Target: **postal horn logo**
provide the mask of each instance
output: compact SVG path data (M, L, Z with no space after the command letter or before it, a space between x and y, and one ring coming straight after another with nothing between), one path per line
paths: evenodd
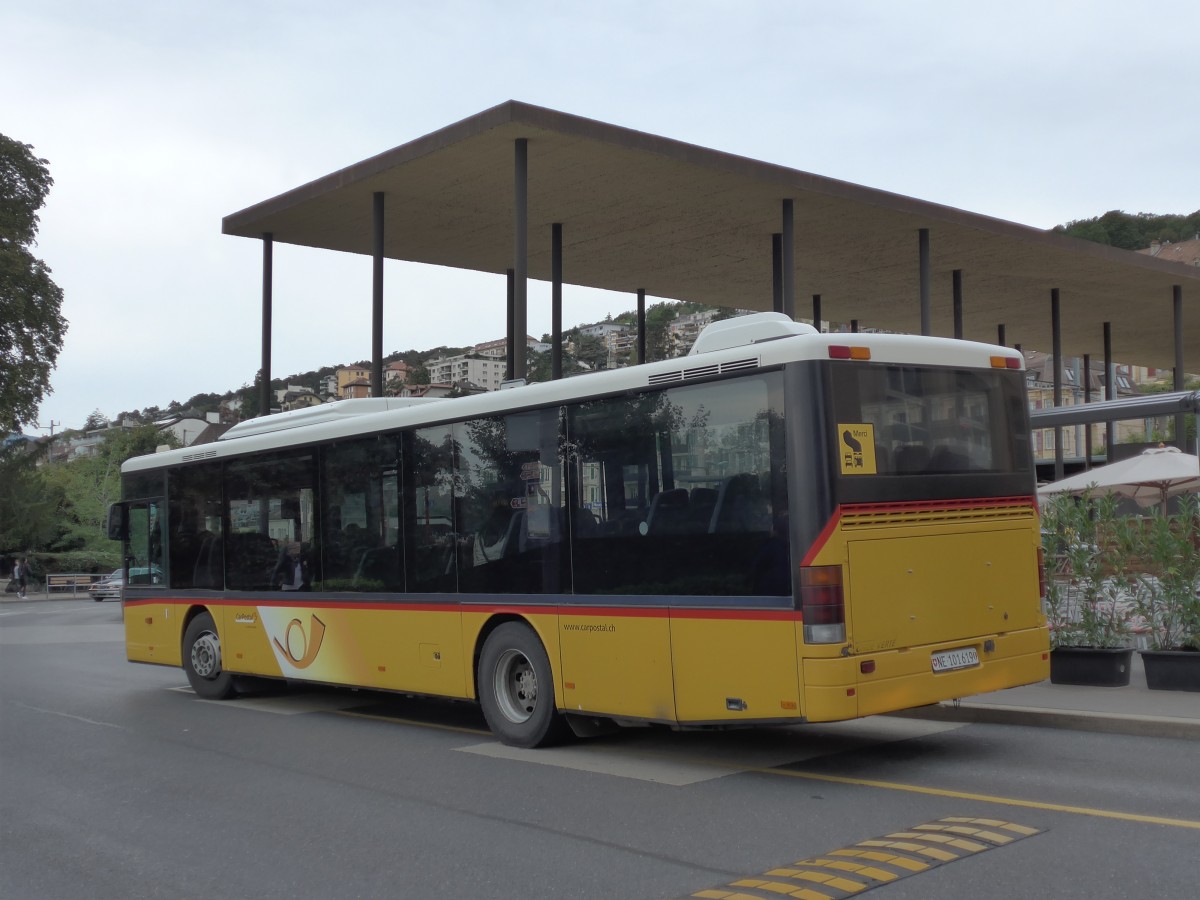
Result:
M276 636L272 640L279 653L298 669L305 669L314 662L322 644L326 626L316 615L312 615L309 633L307 635L301 621L297 618L291 620L286 627L282 644Z

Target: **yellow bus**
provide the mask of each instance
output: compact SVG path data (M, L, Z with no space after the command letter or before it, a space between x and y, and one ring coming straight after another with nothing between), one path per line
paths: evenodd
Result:
M936 338L871 334L824 334L773 312L710 324L687 357L454 399L367 398L263 417L239 424L214 443L134 458L123 466L123 498L110 515L110 534L123 539L129 572L122 603L129 660L183 668L197 695L232 698L243 675L476 700L499 740L528 748L616 724L722 727L845 720L1042 680L1048 676L1048 633L1040 602L1040 545L1022 356L1002 347Z

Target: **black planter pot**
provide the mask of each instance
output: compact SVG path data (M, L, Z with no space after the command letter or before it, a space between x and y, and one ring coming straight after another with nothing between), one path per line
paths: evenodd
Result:
M1189 651L1143 650L1140 654L1144 665L1148 688L1157 690L1200 691L1200 652Z
M1129 685L1132 648L1060 647L1052 650L1050 660L1051 682L1057 684L1116 687Z

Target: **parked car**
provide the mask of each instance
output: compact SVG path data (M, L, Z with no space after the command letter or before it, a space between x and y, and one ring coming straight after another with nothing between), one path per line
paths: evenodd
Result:
M89 587L89 595L97 602L109 599L121 599L122 590L125 584L125 570L119 569ZM162 571L158 566L152 568L136 567L130 570L131 583L135 585L158 584L162 583Z
M124 569L118 569L103 578L89 587L89 594L93 600L97 602L110 599L120 599L124 580Z

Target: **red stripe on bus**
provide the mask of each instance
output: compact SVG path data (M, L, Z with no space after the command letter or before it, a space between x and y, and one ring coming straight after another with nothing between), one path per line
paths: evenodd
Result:
M554 614L569 617L606 617L673 618L786 621L799 620L799 613L793 610L765 610L726 608L619 607L534 605L530 606L507 604L492 605L465 603L432 604L424 603L378 603L323 601L318 600L302 603L280 600L253 601L232 599L217 599L209 600L161 598L141 598L127 601L125 606L143 606L161 604L213 606L245 606L282 608L454 612L471 612L483 614L505 614L527 616Z
M801 567L810 565L836 530L842 514L842 507L838 507L800 562Z
M863 512L974 509L989 507L1000 507L1017 505L1026 506L1036 506L1036 498L1029 495L1003 497L915 501L903 501L848 504L843 505L839 510L848 514Z

